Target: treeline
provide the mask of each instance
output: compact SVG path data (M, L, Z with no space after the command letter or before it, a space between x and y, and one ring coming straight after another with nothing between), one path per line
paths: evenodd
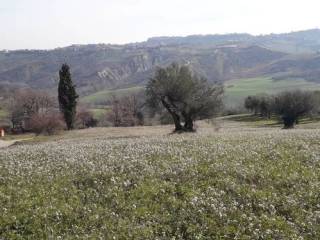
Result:
M138 94L124 97L113 97L107 113L97 120L93 114L88 108L78 103L78 95L76 91L76 87L73 83L69 65L63 64L59 72L58 98L52 96L47 92L28 89L24 89L16 91L9 105L10 119L13 132L31 132L49 134L53 134L60 130L71 130L75 128L82 128L111 125L117 127L121 127L145 125L152 125L156 122L161 123L173 123L175 126L175 131L195 131L194 121L212 117L219 113L222 108L222 103L223 89L222 85L212 85L206 79L202 78L195 74L186 66L181 66L177 64L172 64L165 68L158 68L154 75L147 84L146 91Z
M158 123L173 123L177 132L190 132L195 131L195 120L208 119L223 114L223 99L224 89L222 85L209 83L206 79L197 75L187 66L181 66L174 63L164 68L158 68L147 84L145 92L123 97L113 97L106 113L102 115L97 119L89 108L78 103L78 95L75 88L68 64L63 64L59 72L60 81L57 87L57 98L44 91L38 91L30 89L17 90L8 105L12 132L34 132L38 134L53 134L60 130L71 130L77 128L86 128L100 126L108 126L121 127L151 125ZM248 96L245 100L244 107L253 114L268 118L276 116L282 120L285 128L292 128L303 116L319 114L320 92L289 91L273 95Z
M320 91L308 91L294 90L292 91L287 91L279 93L275 95L271 95L263 94L265 95L248 96L245 100L244 107L253 114L270 119L272 116L276 116L283 122L284 128L293 128L295 124L298 124L300 119L307 116L314 116L319 114L320 108Z

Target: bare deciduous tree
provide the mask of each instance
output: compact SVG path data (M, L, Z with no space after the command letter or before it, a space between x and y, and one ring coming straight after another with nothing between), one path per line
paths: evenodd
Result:
M89 111L89 110L84 107L82 107L77 110L76 121L77 125L81 125L78 127L83 128L97 127L98 120L94 118L93 113Z
M132 95L133 96L130 96L119 98L114 97L112 101L111 108L111 110L107 115L108 120L114 125L112 126L118 127L122 126L123 127L132 126L143 125L143 114L141 111L141 105L140 105L136 96Z
M14 96L11 100L9 105L10 119L12 123L12 128L16 130L20 130L22 131L29 130L29 124L31 119L33 115L40 114L47 114L57 107L57 105L53 97L43 91L37 91L30 89L23 89L15 91Z
M45 112L33 114L30 119L28 124L31 131L37 134L41 134L52 135L56 133L58 131L63 129L65 125L64 124L63 119L61 115L58 111L53 111L51 112Z

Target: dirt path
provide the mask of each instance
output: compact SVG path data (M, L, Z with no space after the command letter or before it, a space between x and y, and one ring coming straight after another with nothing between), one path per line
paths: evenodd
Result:
M10 140L8 141L0 140L0 149L3 148L9 147L17 142L19 142L31 139L33 138L26 138L26 139Z
M3 148L8 147L12 145L17 141L14 140L10 141L6 141L0 140L0 148Z

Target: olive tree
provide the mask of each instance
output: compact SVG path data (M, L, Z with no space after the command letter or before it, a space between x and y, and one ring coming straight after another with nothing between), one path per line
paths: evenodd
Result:
M305 92L297 90L295 91L291 91L279 93L274 100L274 109L275 113L279 115L283 121L284 128L293 128L294 124L298 122L299 118L311 113L315 106L314 97L311 92Z
M245 103L244 104L245 108L251 112L255 115L261 114L260 115L263 117L271 118L271 115L273 111L274 103L274 97L266 94L262 94L264 95L249 96L245 99Z
M244 107L245 105L245 108L249 110L249 111L254 113L254 115L257 115L259 111L260 99L256 96L248 96L245 100Z
M165 68L158 68L155 74L148 83L146 89L147 102L150 107L155 110L160 110L161 108L165 108L171 116L175 125L175 131L194 131L194 121L198 119L208 118L211 117L220 110L222 103L223 87L220 85L212 85L204 78L200 78L195 74L186 66L180 66L174 63Z

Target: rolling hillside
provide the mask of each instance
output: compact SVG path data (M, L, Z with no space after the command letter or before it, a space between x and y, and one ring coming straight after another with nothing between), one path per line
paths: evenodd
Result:
M246 34L237 34L179 37L168 37L152 38L145 42L125 45L75 45L68 47L44 51L34 50L0 51L0 85L5 85L16 87L27 87L47 89L55 89L57 84L58 70L61 64L66 62L71 65L73 76L82 97L107 89L129 88L144 85L157 66L163 66L176 62L190 65L193 69L213 82L222 82L234 79L252 78L264 76L290 80L301 79L320 83L320 30L309 30L307 31L284 34L260 36L253 36Z

